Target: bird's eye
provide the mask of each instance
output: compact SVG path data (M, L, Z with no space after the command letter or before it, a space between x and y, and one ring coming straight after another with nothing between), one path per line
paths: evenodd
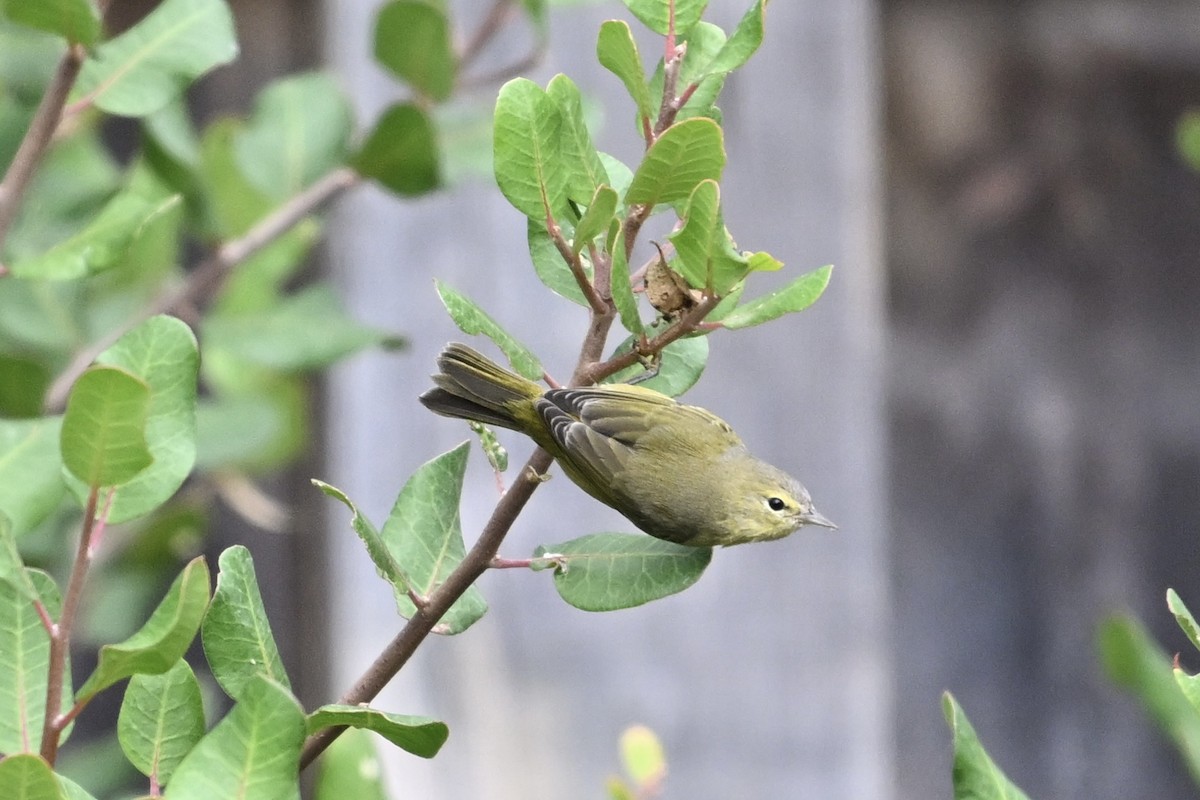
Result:
M784 500L778 497L770 497L767 502L770 509L774 511L781 511L786 508L786 504Z

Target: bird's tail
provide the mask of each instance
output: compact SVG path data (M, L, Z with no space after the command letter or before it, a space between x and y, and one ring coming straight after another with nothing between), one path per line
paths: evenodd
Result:
M519 430L525 427L521 418L532 412L532 401L541 396L543 390L539 385L501 367L473 349L459 343L450 343L436 359L441 372L432 376L436 387L425 392L418 398L422 404L437 414Z

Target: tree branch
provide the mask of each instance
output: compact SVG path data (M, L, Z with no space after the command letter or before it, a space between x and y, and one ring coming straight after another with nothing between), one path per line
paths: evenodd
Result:
M354 705L370 702L406 663L452 605L491 565L506 534L540 482L538 477L548 470L552 462L551 455L539 447L531 456L514 484L499 502L475 544L442 584L429 596L424 607L418 606L414 614L354 686L338 702L343 704ZM300 768L304 769L342 733L343 727L325 728L308 739L301 754Z
M76 555L69 580L59 621L50 625L50 647L48 668L48 683L40 752L43 759L51 765L55 763L60 736L64 726L60 726L60 710L71 632L92 558L92 537L96 528L99 491L98 487L92 487L89 491L85 507L83 524Z
M362 176L348 167L340 167L330 172L268 214L241 237L225 242L213 254L191 271L181 285L162 293L125 323L78 352L50 386L44 406L49 414L62 409L71 386L81 373L103 352L130 330L156 314L177 312L184 307L214 294L235 267L281 236L310 214L360 181Z
M714 295L708 295L689 311L676 323L660 334L639 344L635 343L630 351L603 362L594 362L579 376L582 384L596 383L638 362L643 358L655 355L663 350L668 345L684 336L702 329L701 324L704 318L722 299Z
M596 286L587 277L579 255L566 240L560 227L551 214L547 211L546 224L547 230L560 255L567 264L576 282L588 303L593 314L604 314L608 312L608 306L606 302L598 293Z
M43 96L27 131L18 148L0 185L0 246L4 242L14 220L22 198L31 180L42 160L61 119L66 100L77 78L86 55L83 45L73 44L68 46Z
M511 17L516 5L513 0L495 0L482 21L468 42L461 50L458 60L458 69L460 74L466 70L483 51L491 40L498 34Z

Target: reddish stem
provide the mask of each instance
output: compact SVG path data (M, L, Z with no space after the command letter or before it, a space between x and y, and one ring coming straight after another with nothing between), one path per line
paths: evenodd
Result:
M55 764L60 735L67 722L59 723L63 716L59 712L62 702L62 692L73 624L78 610L92 555L91 544L97 521L96 517L99 498L99 487L92 487L89 491L85 507L83 524L76 556L68 583L59 622L50 626L50 646L46 703L40 752L44 760L51 765Z

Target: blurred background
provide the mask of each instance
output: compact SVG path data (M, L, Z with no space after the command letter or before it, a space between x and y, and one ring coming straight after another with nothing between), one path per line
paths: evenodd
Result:
M453 734L431 763L395 753L385 767L400 796L437 800L600 797L624 726L643 722L662 736L672 768L666 796L913 800L950 797L950 737L939 706L944 689L956 694L992 755L1032 799L1192 798L1182 763L1140 708L1103 675L1095 642L1099 621L1120 610L1135 613L1170 653L1189 649L1162 601L1168 585L1200 604L1194 540L1200 524L1200 346L1194 318L1200 305L1200 178L1176 148L1179 118L1200 105L1200 10L1193 1L792 0L770 4L764 47L722 94L729 164L723 189L728 225L742 248L768 250L787 264L779 282L827 263L836 265L829 291L811 310L766 327L714 336L707 376L687 398L729 419L755 451L800 477L839 531L804 531L782 542L718 552L702 581L685 593L637 609L592 616L562 604L544 573L501 572L481 581L492 611L464 636L429 641L377 705L446 720ZM451 187L431 197L403 202L364 187L334 207L320 263L359 318L409 338L407 351L362 355L327 378L318 405L323 433L302 464L267 487L294 510L292 533L262 533L223 511L210 552L239 541L251 546L287 666L307 707L332 700L349 686L402 624L341 509L309 488L312 475L341 487L377 522L415 467L469 436L465 424L430 417L416 402L444 342L463 338L440 309L432 276L468 293L565 377L585 324L577 308L544 291L528 267L524 221L489 182L463 164ZM364 121L405 93L369 56L376 0L233 0L243 56L204 80L191 97L199 119L249 107L258 88L279 76L322 66L334 71ZM622 86L594 62L595 35L602 19L629 16L617 1L555 5L547 53L517 24L500 39L478 73L538 55L526 74L541 83L565 71L594 99L599 147L631 161L640 147ZM540 489L501 553L524 558L539 544L629 525L560 478ZM493 477L475 453L462 514L469 539L496 501ZM451 3L462 37L480 25L490 3ZM728 30L744 13L746 0L712 0L708 16ZM140 18L152 1L114 3L115 24ZM498 86L482 80L467 99L488 108ZM518 464L529 452L519 437L504 437Z
M1100 668L1095 645L1098 620L1115 611L1132 610L1170 652L1193 652L1165 608L1165 588L1196 597L1200 427L1200 364L1195 313L1199 298L1200 182L1176 149L1176 126L1200 98L1200 18L1193 3L1073 2L982 3L895 2L883 4L887 223L890 574L896 613L897 784L905 798L945 796L936 764L946 749L930 697L945 687L957 694L999 763L1034 798L1194 797L1178 758L1127 695L1118 694Z

